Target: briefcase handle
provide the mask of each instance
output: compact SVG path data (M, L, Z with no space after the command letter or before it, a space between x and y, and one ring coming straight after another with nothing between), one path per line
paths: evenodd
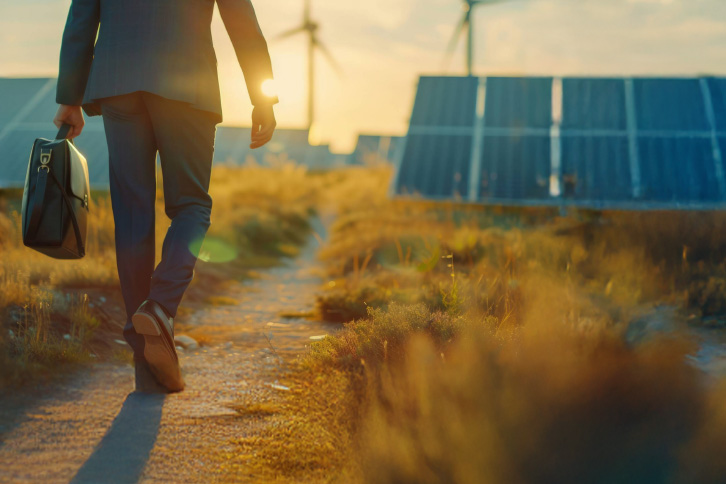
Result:
M55 138L56 140L63 139L67 139L68 135L69 134L72 127L71 125L64 123L63 123L57 134ZM73 140L69 139L68 141L74 144Z

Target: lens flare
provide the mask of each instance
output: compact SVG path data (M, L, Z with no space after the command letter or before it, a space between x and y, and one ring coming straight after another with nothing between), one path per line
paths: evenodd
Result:
M190 250L193 254L197 255L199 259L205 262L218 263L223 263L231 261L237 258L238 254L236 249L228 243L218 239L208 237L206 239L194 241L190 244Z
M273 97L277 96L277 89L274 79L267 79L262 83L261 88L263 94L269 97Z

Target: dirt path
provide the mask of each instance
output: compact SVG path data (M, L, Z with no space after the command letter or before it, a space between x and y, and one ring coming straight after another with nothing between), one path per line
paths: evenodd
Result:
M220 474L219 456L232 449L229 440L257 431L265 422L251 418L241 418L227 406L242 400L259 401L285 389L273 388L281 365L303 351L311 337L332 331L336 326L298 318L282 318L279 312L297 312L311 309L319 283L315 255L325 226L316 220L315 232L299 256L285 265L265 271L260 279L234 285L223 295L240 301L235 305L208 307L191 315L184 326L191 334L204 335L209 345L179 354L187 388L182 393L163 396L133 393L133 368L127 365L103 363L45 387L25 390L23 394L5 395L0 398L0 483L26 482L123 483L141 482L192 483L214 481Z

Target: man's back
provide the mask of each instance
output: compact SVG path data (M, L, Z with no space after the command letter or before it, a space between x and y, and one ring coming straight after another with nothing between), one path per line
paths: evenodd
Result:
M80 96L85 106L92 106L95 100L136 91L147 91L167 98L191 103L195 107L221 115L216 58L211 37L211 22L216 0L74 0L68 18L61 54L58 94L58 102L62 104L77 104ZM266 43L257 23L253 8L249 0L218 0L219 9L232 41L245 76L253 105L265 101L259 89L263 80L273 77ZM81 93L79 78L88 68L87 83ZM96 45L90 44L98 30Z

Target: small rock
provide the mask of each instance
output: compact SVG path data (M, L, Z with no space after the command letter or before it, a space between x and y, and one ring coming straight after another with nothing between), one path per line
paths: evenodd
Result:
M198 342L193 338L187 335L180 334L182 335L176 335L174 339L176 345L180 346L184 349L197 349L199 346Z
M107 299L103 296L102 296L100 297L99 298L99 299L101 303L105 303Z
M184 347L180 346L176 346L176 350L179 351L184 351Z
M64 334L63 336L64 340L71 340L71 335L69 334Z
M284 385L282 385L278 383L266 383L265 385L270 387L274 389L285 391L290 391L290 388Z

